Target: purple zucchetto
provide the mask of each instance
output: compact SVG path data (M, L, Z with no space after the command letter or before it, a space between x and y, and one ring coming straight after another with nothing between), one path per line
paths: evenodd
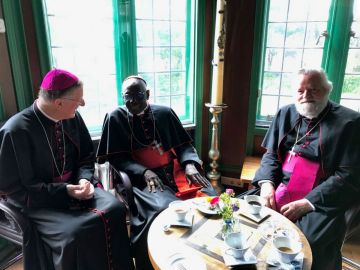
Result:
M59 69L53 69L46 74L41 84L41 89L49 91L56 90L62 90L67 89L73 86L79 82L79 81L78 77L71 73L67 71Z

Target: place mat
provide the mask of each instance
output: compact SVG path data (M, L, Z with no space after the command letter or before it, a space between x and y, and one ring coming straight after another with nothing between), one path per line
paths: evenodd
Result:
M255 223L259 224L271 216L271 215L267 209L265 208L267 207L263 207L259 213L255 215L250 213L246 210L241 209L239 212L239 216L240 215L251 220L252 221L257 222Z

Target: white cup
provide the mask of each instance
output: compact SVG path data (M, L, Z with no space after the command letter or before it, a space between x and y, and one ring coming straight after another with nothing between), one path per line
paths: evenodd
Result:
M257 195L248 195L244 197L245 203L246 201L247 208L250 213L255 215L259 214L262 208L265 204L265 199Z
M179 221L183 221L184 220L186 216L189 211L189 207L188 204L182 201L178 200L179 201L174 201L169 204L169 208L173 211L175 215L177 220Z
M247 241L248 235L240 232L234 232L226 235L224 241L228 248L225 251L226 254L232 256L237 259L241 259L242 258L249 247L249 245Z
M302 244L297 239L286 236L276 236L273 240L273 246L275 250L278 255L278 257L281 261L285 263L289 263L294 260L297 255L301 252L302 248Z

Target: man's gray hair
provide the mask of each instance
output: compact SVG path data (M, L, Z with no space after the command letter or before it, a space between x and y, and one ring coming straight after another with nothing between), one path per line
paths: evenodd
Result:
M320 84L321 84L322 88L328 92L328 93L332 90L333 86L331 81L329 81L326 74L324 70L320 68L321 69L311 68L303 68L298 71L298 75L313 75L318 76Z

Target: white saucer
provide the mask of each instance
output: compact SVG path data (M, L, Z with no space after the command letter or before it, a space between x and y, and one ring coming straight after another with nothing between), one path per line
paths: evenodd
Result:
M275 248L271 248L268 255L266 262L270 267L272 269L292 270L301 270L303 266L304 253L302 252L299 253L292 262L288 263L284 263L280 261L278 254L274 249Z
M222 255L226 266L246 265L252 264L256 264L257 262L256 256L255 256L250 248L246 251L243 257L243 258L238 259L230 255L225 253L226 248L223 248L222 251Z
M188 227L192 227L194 214L193 215L192 211L189 211L186 215L184 220L181 221L177 220L175 213L171 213L169 225L170 223L170 226L177 226Z

